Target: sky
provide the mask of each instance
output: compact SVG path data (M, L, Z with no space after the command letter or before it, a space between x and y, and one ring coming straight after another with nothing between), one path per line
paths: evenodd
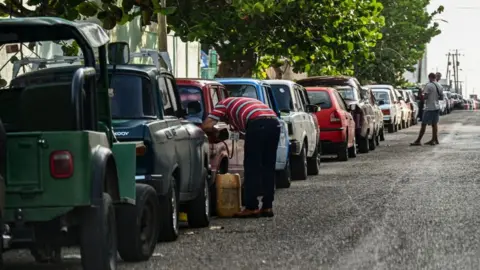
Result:
M442 4L446 10L436 18L446 20L447 22L439 21L442 33L433 39L427 47L427 64L428 72L441 72L445 77L447 65L447 52L458 49L460 54L459 59L460 64L458 68L464 70L459 72L459 80L466 82L466 94L465 91L465 83L463 94L467 95L475 93L480 95L480 85L475 85L475 75L480 73L480 51L479 46L480 40L478 32L478 27L480 24L480 0L431 0L429 8L430 12L434 10Z

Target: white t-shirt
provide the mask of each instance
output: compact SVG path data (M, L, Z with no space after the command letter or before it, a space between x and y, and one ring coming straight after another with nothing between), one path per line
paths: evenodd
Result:
M424 110L428 111L435 110L440 110L439 97L439 92L441 96L442 94L443 96L443 88L441 85L436 82L430 82L425 85L424 92L427 96L425 100L425 106Z

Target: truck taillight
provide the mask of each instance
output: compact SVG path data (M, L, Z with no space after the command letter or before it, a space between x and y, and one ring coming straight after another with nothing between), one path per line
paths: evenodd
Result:
M61 179L70 178L73 174L73 158L70 152L68 151L56 151L51 153L50 158L50 171L53 178Z
M332 123L336 123L341 122L341 120L339 114L335 111L333 111L330 116L330 122Z
M147 149L144 143L143 142L139 142L138 144L137 142L136 149L136 156L144 156L147 150Z
M382 110L383 115L390 115L390 110L386 109L388 110Z

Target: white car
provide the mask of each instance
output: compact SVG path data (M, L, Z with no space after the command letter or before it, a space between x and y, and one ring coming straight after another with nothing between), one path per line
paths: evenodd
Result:
M281 114L281 118L287 123L290 140L290 147L289 156L292 180L306 180L307 175L317 175L319 172L320 159L319 128L313 114L321 109L317 106L309 104L308 96L305 89L301 86L292 81L286 80L265 80L271 87L276 101Z
M397 96L395 93L394 87L390 85L369 85L365 87L371 88L373 92L377 101L379 102L379 106L384 116L384 124L387 128L389 133L396 132L401 124L402 118L401 114L402 110Z

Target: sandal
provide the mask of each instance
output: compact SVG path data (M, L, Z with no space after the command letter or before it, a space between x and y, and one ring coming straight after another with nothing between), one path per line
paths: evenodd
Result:
M423 145L419 142L414 142L409 145L411 146L419 146Z
M428 141L430 142L425 143L425 145L429 145L433 146L437 144L433 141Z

